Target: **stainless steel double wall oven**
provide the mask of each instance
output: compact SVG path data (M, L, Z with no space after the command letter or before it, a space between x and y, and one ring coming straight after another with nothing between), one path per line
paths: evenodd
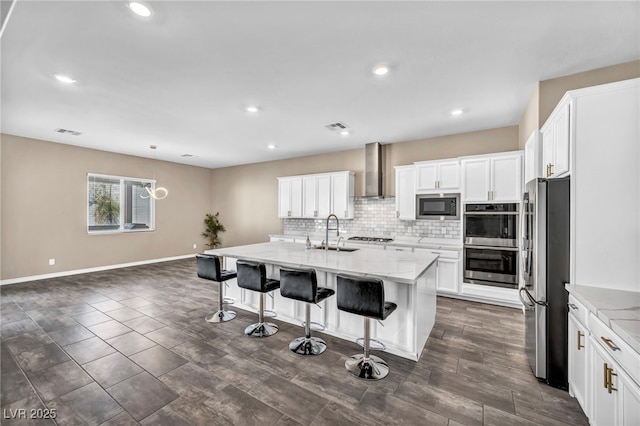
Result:
M490 204L465 204L464 209L464 251L463 255L464 273L463 281L469 283L517 289L518 285L519 263L519 250L518 246L519 232L519 203L492 203Z

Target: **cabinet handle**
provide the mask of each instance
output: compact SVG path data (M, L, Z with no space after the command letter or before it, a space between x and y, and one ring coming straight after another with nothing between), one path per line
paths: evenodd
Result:
M550 174L551 176L554 174L553 167L554 169L554 165L552 164L550 164Z
M612 391L617 391L617 388L614 387L612 381L612 376L617 376L617 374L613 373L613 369L609 367L607 363L604 363L604 386L611 395Z
M488 191L488 198L487 196L488 200L491 200L491 191Z
M579 329L577 332L577 349L580 350L585 347L581 343L581 338L585 336L584 335Z
M316 209L314 212L314 217L317 217L318 216L318 212Z
M288 213L288 217L292 216L291 215L291 211L289 209Z
M345 209L344 214L345 219L347 216L347 212Z
M568 303L569 308L576 310L579 310L579 307L576 305L572 303Z
M620 350L620 348L610 339L606 338L603 336L601 336L601 338L604 342L611 350L616 351Z
M399 218L399 211L396 211L396 217Z

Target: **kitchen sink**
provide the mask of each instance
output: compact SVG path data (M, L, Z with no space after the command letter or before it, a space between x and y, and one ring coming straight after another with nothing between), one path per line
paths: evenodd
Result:
M337 247L330 247L327 249L331 251L348 252L353 252L359 250L358 248L347 248L343 247L338 249ZM325 248L321 246L316 246L315 248L317 249L324 250Z

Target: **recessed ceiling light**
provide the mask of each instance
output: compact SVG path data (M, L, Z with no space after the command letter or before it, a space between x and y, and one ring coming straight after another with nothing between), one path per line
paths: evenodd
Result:
M245 110L250 113L257 113L259 110L260 109L256 106L254 105L250 105L246 107Z
M457 115L461 115L463 112L463 110L461 109L455 109L451 111L450 114L455 116Z
M340 135L344 136L348 136L350 133L350 131L345 129L341 131L340 130Z
M267 148L271 150L273 150L277 148L277 145L273 144L269 144L268 146L267 144Z
M143 17L150 17L152 13L150 8L142 3L133 1L128 3L128 6L132 12L133 12L137 15Z
M374 67L372 71L375 75L379 76L383 76L387 74L389 71L389 66L386 64L379 64Z
M59 81L63 83L70 84L74 83L77 81L75 79L69 76L60 74L55 74L55 78Z

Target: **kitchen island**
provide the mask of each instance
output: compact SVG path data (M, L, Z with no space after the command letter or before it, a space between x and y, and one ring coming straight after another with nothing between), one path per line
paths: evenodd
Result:
M336 276L341 273L383 279L385 287L385 299L398 305L398 309L381 324L372 322L371 336L385 344L387 352L417 361L435 322L436 296L435 292L437 255L421 253L383 251L365 248L352 251L341 251L307 248L302 244L283 242L272 242L209 250L205 253L224 257L226 269L235 269L235 259L245 259L265 263L269 278L279 279L279 267L315 268L319 286L336 289ZM352 341L363 336L363 317L337 310L336 297L331 297L316 306L312 306L311 320L325 325L324 333ZM278 291L274 291L273 298L267 298L266 308L276 312L278 320L298 325L304 319L304 304L282 297ZM256 293L239 288L235 280L230 280L225 288L225 296L236 298L235 307L256 312L260 296Z

